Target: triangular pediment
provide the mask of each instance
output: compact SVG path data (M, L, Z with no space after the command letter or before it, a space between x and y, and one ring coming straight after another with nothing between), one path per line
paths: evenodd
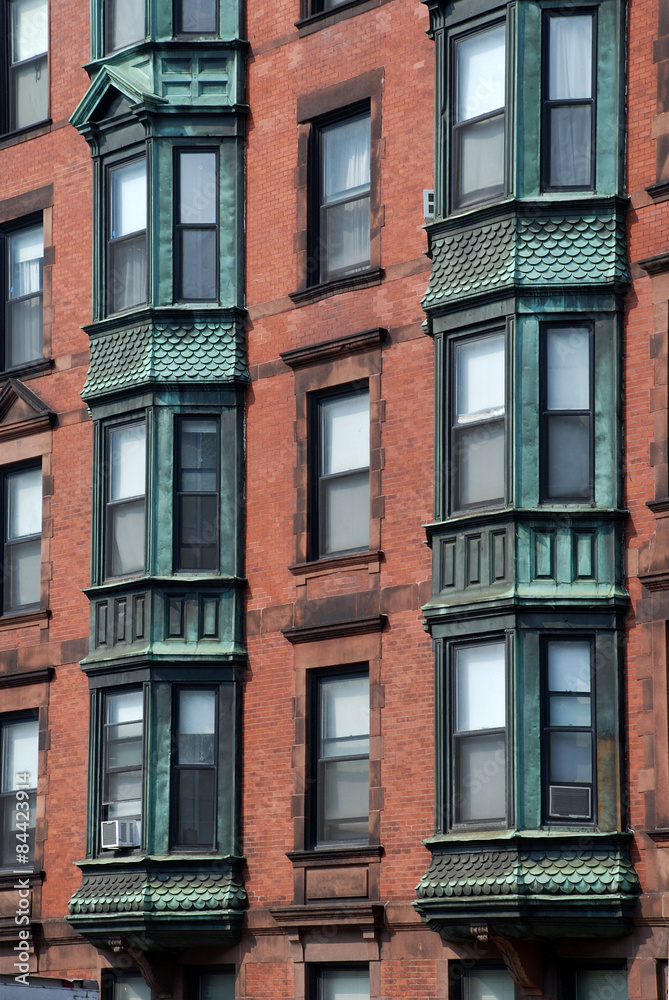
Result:
M55 412L37 395L16 379L9 378L0 391L0 439L34 433L52 426L56 418Z
M166 106L166 100L153 93L147 86L147 73L138 68L128 67L122 68L106 65L101 67L70 119L71 124L81 131L85 130L89 123L118 118L129 113L137 114L141 109L156 110Z

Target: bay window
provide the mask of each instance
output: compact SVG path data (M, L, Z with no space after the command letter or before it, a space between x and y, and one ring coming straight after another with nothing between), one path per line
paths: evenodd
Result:
M146 16L144 0L105 0L105 52L111 52L142 40L145 36L146 28Z
M110 314L121 312L145 304L147 297L147 185L146 158L137 159L109 168L108 197L109 201L107 251L107 309Z
M177 7L177 33L184 34L209 35L218 33L218 0L179 0Z
M106 451L107 473L106 482L105 552L104 563L106 577L119 577L143 572L145 565L145 503L146 481L146 424L142 421L110 427L107 431Z

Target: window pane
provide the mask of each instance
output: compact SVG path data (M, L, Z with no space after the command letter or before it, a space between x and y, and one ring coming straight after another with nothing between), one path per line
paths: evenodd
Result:
M199 996L198 1000L235 1000L235 988L234 973L230 972L223 972L219 973L205 973L200 975L199 992Z
M319 1000L369 1000L369 974L368 969L359 969L345 968L321 970L319 978Z
M503 970L483 969L467 972L466 977L463 981L464 989L464 995L463 1000L514 1000L514 988L513 981L509 973Z
M40 467L19 472L7 474L6 479L7 490L8 520L7 537L9 541L41 533L42 521L42 473Z
M592 780L592 746L590 733L570 732L550 732L549 736L550 744L550 781L558 783L580 783L589 784Z
M128 768L141 766L142 760L142 722L110 727L108 734L108 741L107 762L109 768Z
M578 970L577 975L577 1000L628 1000L627 978L626 971L622 970Z
M216 167L217 157L215 152L180 152L179 157L180 176L179 199L179 222L189 224L217 224L217 196Z
M551 414L547 420L548 442L548 496L552 498L580 498L587 499L590 495L590 421L588 415L561 415Z
M570 327L546 330L547 400L547 409L590 409L590 340L588 327Z
M336 841L367 838L368 832L369 792L369 760L365 758L360 760L350 760L342 761L330 760L322 763L320 771L321 827L321 840Z
M150 988L140 976L121 976L116 979L114 987L114 1000L151 1000L151 992Z
M213 229L185 229L180 232L181 242L181 298L192 300L212 300L218 298L217 279L217 232Z
M592 127L592 110L590 104L549 108L550 136L550 158L549 185L556 187L590 187L592 182Z
M12 63L20 62L48 52L48 17L46 0L10 0L9 6L11 13L11 25Z
M9 295L10 299L42 291L43 235L42 226L38 225L7 236L9 271Z
M36 793L32 790L28 795L28 800L21 803L22 811L17 813L15 795L0 796L0 867L16 867L16 843L27 843L29 848L28 852L22 855L26 860L27 865L32 865L34 857L34 836L36 801ZM27 841L17 839L18 833L28 835ZM26 810L26 804L28 815L28 830L24 829Z
M550 691L590 693L591 688L591 647L589 642L583 641L564 641L554 640L548 642L548 683Z
M369 475L366 471L337 479L325 480L322 484L321 501L324 511L322 554L367 548L369 544Z
M186 768L177 771L177 844L193 846L213 846L214 838L215 796L215 769Z
M38 719L30 719L4 723L2 727L2 783L0 791L10 792L22 787L36 788L38 768Z
M456 506L465 507L486 502L503 501L505 494L505 430L503 421L493 421L459 429L454 439L454 461L458 476L458 484Z
M322 419L322 474L327 475L368 467L370 455L369 414L369 393L365 391L345 396L322 400L320 404Z
M504 115L499 115L493 118L474 123L458 129L455 137L456 147L457 176L456 207L461 207L481 201L504 196Z
M44 120L48 117L48 80L47 57L43 56L17 66L10 70L10 86L13 92L13 98L10 110L10 129L20 129Z
M180 20L182 32L187 33L213 34L217 32L217 0L181 0L181 15Z
M146 427L143 422L109 429L109 439L111 458L111 473L109 499L113 501L143 495L145 491L146 459Z
M214 419L182 418L180 425L180 446L179 459L180 489L184 491L199 492L217 492L218 446L218 421Z
M323 203L327 204L338 199L364 193L370 186L370 117L365 117L323 128L321 132L323 164ZM369 228L369 217L367 217L367 228Z
M591 723L591 702L590 697L566 696L551 695L549 707L549 725L554 726L566 726L589 727Z
M466 423L466 417L474 418L503 414L505 406L505 346L503 333L494 336L465 341L456 345L456 410L458 423Z
M180 764L213 764L215 751L216 709L216 695L215 691L199 690L179 690L178 695L178 759Z
M120 576L140 572L144 569L145 523L144 500L142 499L110 508L109 543L111 547L110 572L112 576Z
M106 721L111 724L119 724L139 721L143 720L143 694L141 690L126 691L107 695L106 704L107 711Z
M503 728L505 724L505 644L500 642L470 647L458 648L456 652L456 731L461 732L485 729Z
M110 312L121 312L146 303L147 288L146 234L142 233L109 245L108 279L108 308Z
M115 50L145 38L145 8L143 0L107 0L109 22L107 28L109 50Z
M39 604L40 598L41 563L41 539L17 544L7 547L5 553L5 612L28 605Z
M109 819L138 816L140 810L142 774L140 768L127 771L112 772L108 776L108 798L109 804L107 815Z
M365 753L369 752L369 676L347 676L320 680L321 702L321 745L320 756L325 757Z
M459 738L456 742L457 763L456 767L455 808L456 821L461 823L466 822L503 819L506 814L506 753L505 736L500 733L480 736Z
M461 40L457 44L457 108L456 121L461 122L469 120L505 107L505 28L503 24Z
M146 229L147 219L147 193L146 162L143 158L110 170L111 198L111 238L117 238Z
M218 566L218 497L214 495L206 496L181 496L179 506L180 528L179 551L179 567L183 570L215 570Z
M549 100L572 99L586 99L592 97L592 40L593 18L589 15L550 17L548 21L549 29Z
M8 302L8 327L5 346L5 362L7 368L19 366L38 359L42 357L42 296L38 292L36 296Z
M370 254L369 217L369 197L363 197L356 200L328 207L323 211L322 228L327 258L326 265L327 274L331 276L340 270L366 266L369 262Z

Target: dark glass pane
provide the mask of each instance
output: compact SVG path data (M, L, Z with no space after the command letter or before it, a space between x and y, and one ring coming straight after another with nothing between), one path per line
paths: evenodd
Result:
M207 496L180 496L179 512L180 520L179 557L179 565L181 569L192 569L215 570L218 565L218 499L216 495Z
M107 50L115 50L145 38L145 9L144 0L107 0Z
M217 419L183 418L180 424L179 490L190 492L217 492L218 468L218 423Z
M189 300L214 300L218 298L217 277L217 235L215 229L183 229L181 233L181 298Z
M456 745L457 757L454 794L454 806L456 821L460 823L503 819L506 815L506 754L505 737L502 733L458 738Z
M180 9L180 30L185 33L214 34L218 31L217 17L218 0L181 0Z
M137 235L109 244L108 303L109 311L113 313L124 311L145 303L147 290L146 245L146 235L143 231Z
M504 125L504 115L500 114L483 121L461 126L455 132L456 158L456 188L454 198L456 208L502 197L504 193L505 162Z
M215 792L215 769L184 768L178 770L176 775L177 785L177 843L181 845L209 847L214 845Z
M555 499L564 498L587 499L590 495L590 421L588 415L564 415L552 414L547 417L548 441L548 497Z
M34 855L36 792L28 792L28 800L18 801L15 793L0 795L0 868L8 867L17 868L17 845L28 845L28 852L21 851L21 856L27 859L26 867L33 865ZM23 829L27 812L28 818L26 829ZM21 839L16 839L19 834Z
M320 818L319 841L342 841L367 839L368 833L369 793L369 762L367 758L360 760L332 760L321 763L319 778Z
M113 576L120 576L142 572L144 567L145 525L144 498L130 502L109 507L108 534L108 573Z
M557 783L578 783L589 784L592 780L592 754L591 733L567 732L553 732L549 734L550 746L550 781Z
M591 105L574 105L576 106L554 107L549 110L550 132L550 152L549 185L553 187L573 187L588 188L592 186Z

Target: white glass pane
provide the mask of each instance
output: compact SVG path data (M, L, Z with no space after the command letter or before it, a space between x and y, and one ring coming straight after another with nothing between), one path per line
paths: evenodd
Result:
M181 223L194 224L202 223L213 224L217 222L216 154L212 152L181 152L179 158L180 174L179 207Z
M369 1000L369 973L367 969L329 969L321 972L321 995L319 1000Z
M590 187L592 183L592 110L589 105L563 106L552 107L549 112L550 130L550 151L549 184L555 187Z
M323 400L320 405L322 420L322 474L329 475L368 467L370 452L369 425L369 393L365 391L350 395Z
M323 269L322 280L326 280L341 270L361 269L369 264L370 233L369 196L354 200L332 205L323 209L322 218L322 236L324 244Z
M145 491L146 459L146 428L144 422L110 429L111 470L110 492L109 499L113 501L143 495Z
M458 188L455 198L457 208L504 196L504 115L498 116L461 127L456 135L458 168L457 172Z
M502 728L505 724L505 643L498 642L475 646L458 648L456 652L456 703L457 707L456 728L458 732L496 728Z
M492 501L502 502L505 495L505 433L503 421L493 421L462 428L454 438L454 452L453 459L458 476L458 484L456 506L463 507Z
M179 691L179 734L213 734L215 730L215 714L216 696L214 691L183 690Z
M347 676L347 677L323 679L320 683L321 697L321 755L368 753L369 715L369 681L367 676Z
M561 641L557 640L548 642L548 685L550 691L563 692L578 692L589 693L591 689L591 647L589 642L583 641Z
M577 972L577 1000L628 1000L627 976L625 970L582 970Z
M592 95L592 41L593 19L591 15L555 16L549 19L549 100L572 99L589 99Z
M41 533L42 521L42 474L39 468L8 474L6 478L7 487L8 521L7 537L9 541Z
M323 203L327 204L336 199L362 193L369 188L370 178L370 117L366 117L324 128L321 133L323 165Z
M112 576L119 576L141 572L144 568L145 524L144 501L139 500L112 508L109 528L111 537L107 540L111 545L111 565L109 570Z
M457 423L466 422L466 418L475 418L503 414L505 405L505 346L503 334L463 342L456 345Z
M110 170L111 188L111 238L117 238L146 229L147 217L147 192L146 161L141 159Z
M39 604L40 598L41 563L41 539L34 540L7 546L5 553L5 612L32 604Z
M591 723L591 700L589 696L584 697L552 694L550 698L549 709L549 725L554 726L562 726L589 727Z
M321 768L321 786L320 791L323 809L321 839L328 840L353 839L368 835L369 794L369 760L365 758L356 760L328 760Z
M16 790L19 786L33 788L37 787L38 745L38 719L4 723L2 727L2 784L1 791L6 792Z
M199 1000L234 1000L235 994L235 988L234 973L228 972L221 973L206 973L200 975L200 983Z
M455 807L456 822L461 823L489 820L502 820L506 814L506 752L505 735L481 735L458 739L457 751L458 757L456 772Z
M151 1000L151 990L141 976L124 976L118 978L115 983L114 990L114 1000Z
M108 16L111 20L108 25L109 49L115 50L143 39L145 35L145 7L144 0L107 0L108 6Z
M10 4L12 27L12 62L16 63L46 53L48 49L48 27L47 0L11 0Z
M322 554L368 548L369 542L369 473L365 472L324 481L321 497L323 526Z
M549 329L546 336L547 392L547 409L588 409L590 405L590 342L589 329L582 327Z
M13 92L10 110L10 126L11 130L23 128L46 119L48 115L48 80L47 57L43 56L18 65L10 73L10 85Z
M7 326L5 346L5 358L7 368L19 366L42 357L42 297L40 291L34 295L9 302L7 312Z
M217 18L218 0L181 0L181 31L188 33L215 33L217 29Z
M578 783L589 784L592 780L592 746L590 733L570 732L551 732L549 736L550 754L550 780L554 783Z
M114 724L128 723L143 719L143 691L139 690L110 694L106 698L107 710L107 723Z
M7 236L9 267L9 299L42 291L43 232L42 226L38 225Z
M505 25L500 25L461 40L457 44L457 99L456 120L461 123L505 107Z
M513 981L509 973L503 970L489 970L481 969L467 973L464 983L464 1000L514 1000L514 988Z

